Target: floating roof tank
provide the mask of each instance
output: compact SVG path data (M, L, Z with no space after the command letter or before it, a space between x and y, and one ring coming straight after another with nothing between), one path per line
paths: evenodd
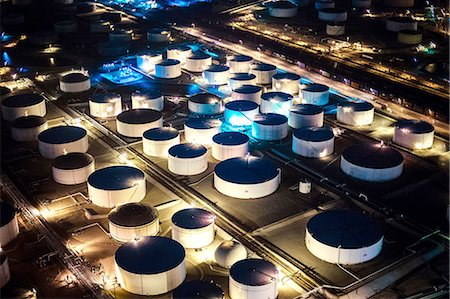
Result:
M74 93L83 92L89 90L91 86L90 77L87 75L83 73L78 71L74 71L64 75L60 78L59 85L61 91L63 92Z
M342 123L353 126L361 126L368 125L372 124L374 117L374 107L371 103L365 102L344 102L337 105L338 110L337 111L337 120Z
M254 117L252 125L252 136L255 138L260 140L271 141L281 140L287 137L288 133L288 128L287 117L279 114L270 113L266 114L259 114Z
M47 121L43 117L39 116L28 116L24 117L20 117L14 120L11 125L11 135L14 140L23 142L36 141L39 134L44 131L48 129Z
M155 76L162 79L172 79L177 78L181 76L181 65L180 61L172 59L167 59L159 61L155 65Z
M166 52L167 59L173 59L178 60L183 64L187 63L186 62L187 57L191 56L192 54L192 50L189 46L185 45L177 45L175 46L169 46Z
M277 91L292 94L290 95L295 95L299 93L299 81L301 78L300 76L294 73L278 73L272 76L272 87L273 91Z
M262 87L254 85L243 85L233 90L231 96L233 100L239 100L252 101L259 104L261 100L262 91Z
M164 97L160 90L148 90L144 91L137 91L131 94L132 106L133 109L151 109L161 111L164 109Z
M334 134L332 128L326 126L324 127L303 127L297 130L293 133L292 146L292 151L295 153L304 157L313 158L318 158L325 157L331 155L334 151Z
M122 106L121 95L114 93L107 93L103 94L96 94L92 96L89 100L89 110L91 115L95 117L105 118L112 117L116 116L122 112Z
M155 128L148 130L143 133L143 150L146 155L158 157L168 158L168 152L171 147L180 143L180 136L179 132L175 128L167 127L162 127L160 128Z
M18 93L20 94L15 94L5 97L1 102L2 114L3 118L7 121L13 121L18 118L28 116L33 116L33 115L42 117L46 115L46 106L45 99L41 95L34 93Z
M178 242L186 248L199 248L206 247L214 241L215 233L214 229L215 215L207 210L200 208L188 208L179 211L174 214L171 219L172 223L171 228L172 234L172 238Z
M409 149L424 149L431 148L433 144L434 138L434 126L424 121L403 119L398 121L394 125L394 132L393 141L397 144L405 147Z
M39 150L42 156L49 159L53 159L59 156L73 152L86 153L89 147L87 131L83 128L75 126L56 126L58 127L53 127L41 132L37 137L39 145Z
M203 52L197 52L195 53L186 58L185 70L192 72L201 72L209 67L212 63L212 58L210 55Z
M206 115L213 115L222 113L223 109L223 103L222 99L218 96L210 93L200 93L189 97L188 102L188 107L191 112Z
M16 211L12 205L4 201L0 201L0 243L2 247L8 244L12 241L18 236L19 232L19 228Z
M168 157L168 168L172 173L180 175L194 175L199 174L205 171L208 167L207 150L203 145L197 144L187 143L172 146L169 150Z
M187 142L206 145L210 145L212 142L212 137L220 132L222 122L217 119L206 117L191 117L186 120L184 127L184 136Z
M274 1L270 2L267 4L269 11L269 15L273 17L280 18L291 18L297 16L297 12L298 8L297 5L290 1L284 0L280 0L278 1Z
M0 251L0 288L2 288L9 282L10 278L10 271L8 258L5 252L1 250Z
M319 84L310 84L301 90L302 98L302 102L308 104L312 104L316 105L321 106L328 104L329 100L329 87L325 85Z
M229 72L230 68L228 66L224 65L210 65L210 66L203 70L202 76L205 82L210 85L224 85L228 83L229 76Z
M345 9L339 8L323 8L318 11L318 16L319 20L325 21L328 22L345 22L347 19L347 12Z
M54 159L52 163L52 175L55 181L58 183L66 185L73 185L82 183L86 182L88 178L95 170L95 159L90 154L74 152L59 156Z
M256 76L256 84L263 85L271 84L273 75L275 75L277 72L276 66L274 65L262 63L257 63L252 65L249 72L253 74Z
M278 92L269 92L262 94L261 98L260 113L273 113L283 115L287 117L289 115L289 111L293 103L293 97L291 94L277 91Z
M250 67L253 61L253 58L249 56L245 55L236 55L228 57L227 58L227 64L230 68L230 73L248 73L250 69Z
M229 86L231 90L234 90L244 85L252 85L256 84L256 76L252 74L246 73L235 73L230 76L229 81Z
M248 101L239 100L235 101L232 101L225 104L224 118L226 123L230 124L234 126L248 126L252 125L254 117L258 114L258 104L254 102Z
M208 282L199 280L195 280L191 281L185 282L175 289L172 293L172 299L221 299L225 298L224 292L221 287L216 284L212 282Z
M324 113L323 109L319 106L311 104L298 104L292 106L289 111L289 115L288 120L289 126L296 129L303 127L319 127L323 126Z
M213 136L212 150L212 156L216 159L222 161L231 158L238 157L242 157L248 154L249 150L248 141L249 143L249 137L243 133L235 132L223 132L217 134Z
M122 135L128 137L138 138L142 138L144 132L150 129L164 126L163 123L162 113L159 111L151 109L131 109L123 112L118 115L116 120L117 128L117 132Z

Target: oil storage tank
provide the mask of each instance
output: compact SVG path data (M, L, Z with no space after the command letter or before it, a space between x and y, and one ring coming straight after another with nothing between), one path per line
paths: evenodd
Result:
M90 77L86 74L80 71L75 71L67 73L61 76L59 83L60 90L63 92L74 93L83 92L89 90L91 86Z
M123 112L118 115L116 120L117 128L117 132L122 135L127 137L138 138L142 138L144 132L150 129L154 128L163 127L163 122L162 113L159 111L151 109L131 109Z
M409 149L424 149L431 148L433 144L434 138L434 126L424 121L403 119L398 121L394 125L394 133L393 140L396 144L400 145Z
M328 22L345 22L347 19L347 12L345 9L337 8L323 8L318 11L318 16L319 20L325 21Z
M54 180L58 183L66 185L73 185L82 183L86 182L88 178L95 170L95 160L91 154L74 152L70 153L56 157L52 162L52 175Z
M249 101L244 101L238 100L236 101L232 101L225 104L224 118L226 123L230 124L233 126L249 126L253 124L253 120L258 113L259 107L257 103Z
M325 157L332 154L334 151L334 134L332 128L326 126L324 127L303 127L297 130L293 133L292 146L292 151L297 154L304 157L313 158L318 158Z
M180 61L172 59L165 59L167 60L162 60L156 63L155 66L155 76L162 79L173 79L181 76L181 65Z
M185 143L182 144L174 145L169 149L168 156L168 169L173 173L179 175L196 175L202 173L208 168L207 149L202 145L199 144Z
M252 74L246 73L235 73L230 76L229 81L229 86L232 91L244 85L252 85L256 84L256 76Z
M381 252L383 243L383 234L377 223L367 216L359 212L344 210L329 210L318 214L312 217L308 222L306 228L305 242L308 249L313 255L320 259L330 263L348 265L364 263L374 258Z
M225 298L224 292L221 287L214 283L200 280L194 280L192 281L185 282L175 289L172 293L172 299L223 299Z
M139 202L146 196L146 182L144 173L137 168L129 166L118 165L98 169L89 176L87 181L89 198L92 203L100 207L111 208L130 202Z
M246 248L239 242L235 240L225 240L217 247L214 254L214 258L216 262L220 267L228 269L238 261L246 259L248 254Z
M298 104L292 106L289 110L288 123L291 128L297 129L303 127L323 127L324 113L323 109L319 106L311 104Z
M14 94L4 98L1 102L2 114L3 118L7 121L13 121L20 117L32 116L33 115L42 117L46 115L46 106L45 99L41 95L34 93L20 93L18 94Z
M23 142L36 141L39 134L44 131L48 129L48 124L44 117L38 116L27 116L25 117L20 117L14 120L11 124L11 136L13 140Z
M273 91L288 93L292 95L295 95L299 93L299 81L301 78L300 76L294 73L278 73L272 76L272 87Z
M223 132L217 134L213 136L212 150L212 155L215 159L220 161L228 159L235 157L242 157L248 154L249 150L248 144L249 140L248 136L242 133L236 132Z
M256 78L256 84L263 85L271 84L272 82L272 77L277 73L277 69L275 65L268 64L262 63L257 63L252 65L249 72L257 77Z
M284 0L280 0L278 1L274 1L267 3L268 10L270 16L278 18L291 18L297 16L297 12L298 8L297 5L290 1Z
M192 54L192 50L189 46L185 45L178 45L176 46L169 46L166 52L167 59L173 59L178 60L182 63L180 64L185 64L186 62L187 57L191 56Z
M212 115L219 114L223 112L223 103L222 99L218 96L210 93L200 93L189 97L188 102L188 108L190 112L205 115Z
M228 83L229 77L229 67L225 65L210 65L210 66L204 69L202 74L203 80L207 83L205 84L214 85L224 85Z
M270 141L274 141L283 139L287 137L288 133L288 128L287 117L279 114L269 113L267 114L259 114L254 117L252 125L252 136L257 139L261 140Z
M112 237L120 242L126 242L134 240L137 238L149 236L156 236L159 232L159 215L157 209L142 203L126 203L111 210L108 215L109 231Z
M393 17L389 17L386 21L386 28L388 31L397 32L404 30L417 30L418 26L418 22L417 21L413 19L408 17L404 17L392 16Z
M82 128L74 126L56 126L58 127L53 127L41 132L37 137L39 147L39 151L44 158L53 159L59 156L73 152L86 153L89 147L87 131Z
M5 252L1 250L0 251L0 288L3 288L9 281L11 276L10 273L9 263L8 258Z
M319 84L309 84L309 85L302 89L301 91L302 99L302 103L311 104L321 106L328 104L329 100L329 87L325 85Z
M381 182L393 180L401 175L403 170L403 165L404 159L400 152L390 147L377 143L363 143L350 146L342 152L340 166L342 171L348 175L354 178L366 181L375 182Z
M212 57L209 55L205 53L201 52L197 52L195 53L194 53L188 57L186 59L185 69L190 72L201 72L209 67L212 63Z
M221 193L228 196L236 198L247 199L259 198L267 196L273 193L277 190L281 180L281 170L274 165L268 160L262 158L250 156L244 157L237 157L225 160L217 164L214 171L214 187Z
M242 85L232 91L231 97L233 100L237 100L252 101L259 104L261 99L262 92L262 88L260 86L252 85Z
M185 252L183 246L174 240L168 238L156 236L148 236L127 242L120 247L115 254L115 270L118 282L123 289L133 294L149 296L167 293L180 285L186 277Z
M0 216L1 214L0 223L0 243L3 247L8 244L18 236L19 232L19 228L16 210L14 208L12 205L4 201L0 201Z
M263 298L268 299L275 299L278 295L278 288L277 284L278 280L278 269L271 263L261 259L247 259L236 262L230 269L229 284L229 292L231 299L259 299Z
M372 124L374 117L374 107L371 103L365 102L344 102L337 105L338 110L337 111L337 120L342 123L353 126L361 126L368 125Z
M179 132L175 128L169 127L163 127L159 128L155 128L148 130L143 133L143 150L145 154L150 156L168 158L168 152L171 147L180 143L180 137Z
M289 111L293 103L293 96L290 94L277 91L279 92L269 92L262 94L261 98L260 111L262 113L273 113L283 115L287 117L289 115Z
M213 136L220 132L222 122L217 119L206 117L191 117L186 120L184 127L184 136L187 142L198 144L207 145L211 145Z
M122 112L122 103L120 94L110 93L105 94L96 94L90 97L89 102L89 110L91 115L95 117L105 118L112 117L116 116Z
M215 235L214 225L215 219L215 215L207 210L200 208L186 208L188 209L183 209L177 212L172 216L171 223L172 238L178 242L186 248L201 248L207 246L213 242Z
M160 90L148 90L144 91L137 91L131 94L132 106L133 109L151 109L161 111L164 109L164 97Z
M227 57L227 64L230 68L229 72L232 73L249 73L251 65L252 65L253 59L252 57L245 55L233 55L235 56L231 56Z

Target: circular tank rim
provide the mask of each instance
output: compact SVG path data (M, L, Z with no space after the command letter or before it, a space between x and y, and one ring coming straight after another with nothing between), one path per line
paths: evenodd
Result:
M214 223L215 219L214 214L204 209L200 208L187 208L178 211L174 213L171 219L171 222L178 227L186 229L198 229L206 227Z
M247 286L260 286L267 285L277 280L278 272L275 266L271 263L262 259L249 258L236 262L230 269L230 277L237 282L243 284Z
M279 172L276 166L268 160L261 158L248 156L246 157L236 157L219 162L216 166L214 172L218 177L225 181L237 184L260 184L271 180L278 176Z
M235 145L241 145L246 143L249 141L249 137L246 135L242 133L238 132L222 132L215 135L214 135L212 139L215 144L232 146Z
M156 141L164 141L173 139L180 135L177 129L170 127L162 127L160 128L153 128L148 130L143 133L143 138L147 140Z
M172 146L169 150L169 156L170 156L183 159L195 158L200 157L207 153L207 149L203 145L188 143L181 143L183 144L179 144Z
M378 143L363 143L361 144L356 144L346 148L342 153L341 157L350 163L361 167L375 169L383 169L395 167L403 163L404 159L401 153L395 149L387 146L382 146Z
M134 167L121 165L115 165L107 167L98 169L94 172L88 177L88 184L95 188L109 191L122 190L134 187L137 182L145 181L145 174L139 169Z
M157 210L153 207L142 203L136 203L127 203L119 206L112 209L108 215L108 220L115 225L123 227L137 227L152 223L158 220L159 214Z
M116 119L121 122L129 124L145 124L153 122L158 120L162 118L162 113L159 111L151 109L143 109L139 108L137 109L132 109L124 111L117 115Z
M63 144L73 142L81 139L87 136L87 131L83 128L78 127L74 126L56 126L58 127L53 127L45 130L39 133L37 137L39 141L50 144Z

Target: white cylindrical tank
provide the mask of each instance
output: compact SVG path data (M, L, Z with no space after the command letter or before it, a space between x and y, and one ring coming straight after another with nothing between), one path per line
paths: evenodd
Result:
M352 6L356 8L370 8L372 4L372 0L352 0Z
M254 85L241 85L243 86L237 88L232 91L231 97L234 101L236 100L251 101L256 103L260 103L261 99L262 91L262 87Z
M321 106L328 104L329 100L329 87L325 85L319 84L309 84L309 85L302 89L301 91L302 99L302 103L309 104L311 104Z
M329 210L320 213L312 217L308 222L306 228L305 242L308 249L313 255L322 260L330 263L348 265L364 263L376 257L381 251L384 237L382 232L377 223L367 216L359 212L344 210Z
M25 142L32 141L36 141L39 133L48 129L48 124L46 120L42 117L38 116L28 116L26 117L21 117L13 121L11 125L11 137L16 141Z
M335 6L335 2L331 0L316 0L315 3L315 9L318 10L319 10L327 8L334 8Z
M342 171L348 175L354 178L366 181L375 182L383 182L392 180L402 175L404 158L401 153L393 148L377 143L363 143L350 146L342 152L340 166Z
M2 288L9 282L10 278L10 271L8 258L5 252L0 249L0 288Z
M290 1L284 0L280 0L278 1L273 1L268 3L267 6L269 11L269 15L273 17L280 18L291 18L297 16L297 11L298 9L297 5Z
M283 115L287 117L293 102L293 96L290 94L282 92L268 92L261 95L260 113L273 113Z
M292 94L290 95L295 95L299 93L299 80L302 78L298 75L293 73L278 73L272 76L272 87L273 91L277 91Z
M61 77L59 83L60 90L63 92L76 93L85 91L89 90L91 86L90 77L87 75L79 71L75 71L69 73L62 76Z
M175 128L167 127L162 127L160 128L155 128L148 130L143 133L143 150L146 155L158 157L168 158L168 152L171 147L180 143L180 137L179 132Z
M112 209L108 215L109 231L112 237L120 242L126 242L134 240L137 238L149 236L154 236L158 234L160 229L159 222L159 215L157 209L142 203L133 203L124 204Z
M223 289L212 281L194 280L192 281L186 281L172 292L172 299L183 299L192 298L211 299L224 299L225 295Z
M192 54L192 50L189 46L185 45L178 45L176 46L169 46L167 50L166 51L166 55L167 59L170 59L179 60L181 64L185 64L186 62L187 57L191 56Z
M116 43L127 43L132 41L133 35L133 31L132 29L120 28L121 29L116 29L112 30L109 34L109 41Z
M67 185L71 185L80 184L86 182L88 178L95 170L95 160L91 154L74 152L59 156L54 159L52 163L52 174L53 178L57 183Z
M163 127L163 122L162 113L159 111L151 109L130 109L132 110L127 110L119 114L116 119L117 131L120 134L127 137L138 138L142 138L144 132L150 129L154 128Z
M190 112L205 115L213 115L222 113L224 108L222 99L218 96L210 93L199 93L188 98L188 108Z
M246 73L235 73L230 76L229 81L229 86L231 90L234 90L244 85L255 85L256 83L256 76L252 74Z
M292 151L297 154L304 157L313 158L320 158L325 157L331 155L334 151L334 134L332 128L325 126L327 127L303 127L297 130L293 133L292 146Z
M278 297L278 269L271 263L261 259L246 259L239 261L232 266L230 270L229 283L229 294L232 299L274 299Z
M90 22L90 31L93 33L109 33L111 30L111 23L108 21L95 19Z
M400 30L398 33L397 40L402 43L404 44L413 45L420 44L422 41L422 32L415 30Z
M146 196L146 182L144 173L137 168L129 166L116 165L96 170L90 175L87 182L89 198L92 203L100 207L111 208L132 202L139 202Z
M54 25L54 29L56 33L62 33L60 34L71 33L76 32L78 28L76 22L72 20L63 20L56 22Z
M275 192L278 188L281 182L281 170L268 160L261 158L247 155L246 157L236 157L222 161L216 165L214 172L214 187L221 193L231 197L243 199L251 199L265 197Z
M220 267L228 269L238 261L246 259L248 254L246 248L239 242L235 240L225 240L217 247L215 251L214 256L216 262Z
M89 111L92 116L96 117L105 118L114 117L122 112L122 103L120 94L110 93L104 94L96 94L92 96L89 100Z
M13 121L19 117L34 116L40 116L42 117L46 115L46 106L45 99L41 95L34 93L20 93L18 94L14 94L4 98L1 102L2 114L3 118L7 121Z
M370 103L362 101L360 102L345 102L337 104L337 120L341 123L353 126L361 126L368 125L372 124L374 117L374 106Z
M141 55L137 55L136 57L136 61L137 67L141 70L146 73L149 73L155 70L155 66L158 62L162 60L162 54L156 53L148 53L150 54Z
M248 73L252 64L253 60L253 58L249 56L243 55L233 55L235 56L231 56L227 57L227 64L230 68L230 73Z
M248 143L249 141L249 137L243 133L235 132L223 132L217 134L213 136L212 151L212 155L215 159L220 161L236 157L242 157L247 155L249 151Z
M180 61L171 59L168 59L160 61L159 62L155 64L155 76L159 78L166 79L172 79L181 76L181 65Z
M415 20L411 18L407 17L403 17L391 16L393 17L389 17L386 21L386 28L388 31L397 32L404 30L417 30L418 26L418 22Z
M268 113L270 114L259 114L254 117L252 125L252 136L257 139L261 140L270 141L274 141L283 139L287 137L288 133L288 128L287 117L279 114Z
M211 56L207 54L202 52L197 52L199 53L194 53L188 57L186 59L185 69L190 72L201 72L209 67L212 63L212 58Z
M289 111L288 123L291 128L297 129L303 127L323 127L324 113L323 109L319 106L310 104L298 104L292 106Z
M308 179L304 178L299 181L299 192L303 194L309 194L311 191L312 187L312 183Z
M0 201L0 211L1 215L0 222L0 242L1 246L5 246L17 237L19 233L19 228L16 211L12 205L4 201Z
M164 109L164 97L160 90L148 90L144 91L137 91L131 94L132 106L133 109L151 109L161 111Z
M394 125L394 130L393 141L397 144L412 150L419 149L424 149L431 148L433 144L434 138L434 126L424 121L412 120L407 120L405 119L397 121Z
M263 85L271 84L272 82L272 78L277 72L276 66L270 64L260 63L255 63L257 64L252 64L249 72L257 77L256 78L256 84Z
M258 104L254 102L237 100L239 101L232 101L225 104L224 118L226 123L230 124L233 126L248 126L252 125L254 117L258 114Z
M59 156L74 152L84 153L88 151L89 145L87 131L83 128L75 126L56 126L58 127L53 127L41 132L37 137L38 140L39 150L42 156L49 159L53 159Z
M192 143L196 144L209 145L212 143L212 137L216 134L220 132L222 122L219 120L206 117L192 117L188 118L184 125L184 136L186 141Z
M392 7L404 8L413 7L414 5L414 0L384 0L383 3L385 6Z
M47 31L38 31L30 34L29 36L29 40L31 44L38 46L45 46L56 43L57 42L59 37L57 33L53 31L45 30Z
M224 85L228 83L229 75L229 67L225 65L210 65L210 66L203 70L202 76L205 82L210 85Z
M347 19L347 12L345 9L337 8L323 8L325 9L320 9L318 12L318 16L319 20L320 20L328 22L345 22Z
M205 171L208 167L207 150L203 145L197 144L187 143L172 146L169 150L168 155L168 169L173 173L179 175L194 175L199 174Z
M343 23L331 23L326 25L326 34L332 36L337 36L345 34L345 24Z
M153 28L147 31L147 41L151 43L161 43L170 41L171 33L169 29L161 28Z
M148 296L163 294L168 292L179 286L186 279L185 251L182 245L175 241L169 238L156 236L148 236L129 241L120 247L115 254L115 271L118 283L126 291L133 294Z
M214 241L215 233L214 227L215 215L208 211L201 208L187 208L177 212L172 216L171 223L171 235L174 240L178 242L186 248L199 248L206 247Z

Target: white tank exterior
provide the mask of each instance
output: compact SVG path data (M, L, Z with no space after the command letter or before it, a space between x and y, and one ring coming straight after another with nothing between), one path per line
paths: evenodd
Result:
M386 29L389 31L394 32L398 32L404 30L417 30L418 26L418 22L415 20L411 19L407 17L389 17L386 21Z
M272 78L277 72L276 66L268 64L258 63L252 65L249 72L257 77L256 78L256 84L263 85L271 84L272 82Z
M414 0L384 0L383 3L385 6L392 7L405 8L414 6Z
M59 21L54 24L54 31L57 33L65 34L66 33L72 33L77 31L78 29L77 24L75 21L69 20L61 20L63 21Z
M204 70L203 71L202 76L205 82L210 85L224 85L228 83L229 75L229 67L224 65L212 65Z
M169 149L168 158L168 169L173 173L179 175L194 175L202 173L207 169L208 165L207 153L207 149L202 145L189 143L180 144L173 146Z
M297 154L304 157L313 158L320 158L325 157L331 155L334 151L334 137L333 130L329 127L303 127L294 132L292 136L292 151Z
M10 278L10 271L8 258L4 252L0 252L0 288L2 288L9 282ZM0 249L1 251L1 247Z
M148 74L155 70L155 66L158 62L162 60L162 54L147 54L145 55L137 55L136 58L137 67L144 72Z
M168 60L163 60L155 64L155 76L159 78L166 79L172 79L181 76L181 65L180 61L176 60L170 60L166 59Z
M297 16L297 12L298 8L295 4L290 1L282 0L278 1L269 2L268 4L267 4L270 16L278 18L291 18Z
M252 125L252 136L255 138L260 140L271 141L281 140L287 137L288 133L288 128L287 117L282 115L269 113L270 114L259 114L255 116Z
M121 96L118 94L98 94L89 99L89 110L91 115L95 117L105 118L114 117L122 112L122 105Z
M416 150L431 148L433 146L434 138L434 127L430 124L426 122L413 120L399 120L394 126L394 134L393 139L394 143L400 145L409 149Z
M267 196L275 192L278 188L281 182L281 170L268 161L261 158L254 157L248 155L245 157L238 157L225 160L216 165L214 173L214 186L220 193L234 198L247 199L259 198Z
M247 155L249 151L248 143L249 139L247 135L237 132L224 132L217 134L213 137L212 150L212 155L215 159L220 161L236 157L243 157Z
M370 8L372 5L372 0L352 0L352 6L356 8Z
M73 71L75 72L70 72L61 76L59 83L60 90L64 92L72 93L76 93L85 91L89 90L91 86L90 77L86 74L82 72L78 71Z
M209 67L212 63L212 57L209 55L205 53L195 53L190 56L186 58L186 60L185 69L190 72L201 72Z
M135 91L131 96L132 104L132 108L135 109L152 109L158 111L162 111L164 108L164 97L161 92L143 92Z
M316 0L315 3L315 9L318 10L324 9L327 8L333 8L335 7L335 3L334 1L322 0Z
M242 244L237 241L233 240L225 240L216 248L214 256L216 262L220 267L228 269L234 264L239 261L247 258L248 254L246 248Z
M49 159L53 159L64 154L75 152L86 153L89 147L87 131L83 128L72 126L59 126L50 128L42 132L38 136L39 151L42 156Z
M232 299L274 299L278 297L278 272L275 266L271 263L263 260L255 259L245 259L238 262L231 267L229 279L229 294Z
M243 101L237 100L239 101L232 101L225 104L224 118L226 123L230 124L234 126L249 126L253 124L253 120L258 113L259 109L258 104L254 102L250 101Z
M345 25L343 24L327 24L326 27L326 34L332 36L337 36L345 34Z
M144 173L140 170L133 167L119 165L121 166L114 166L98 169L89 176L87 181L89 198L92 203L100 207L111 208L127 203L140 201L146 196L146 182Z
M166 55L167 59L171 59L178 60L182 63L180 64L185 64L188 57L192 55L192 50L190 47L186 46L178 46L176 47L169 47L166 51Z
M311 104L321 106L328 104L329 100L329 89L327 86L319 84L310 84L301 90L302 99L302 103Z
M362 213L340 210L330 210L316 215L309 220L306 228L305 241L306 246L311 253L318 258L329 263L347 265L360 264L373 259L381 252L384 237L381 231L376 224L376 223ZM323 231L328 231L328 236L332 231L337 236L343 236L340 238L335 238L332 241Z
M153 43L160 43L167 42L170 40L171 34L170 30L166 29L158 28L153 28L155 29L150 29L147 33L147 41Z
M299 93L299 82L300 78L301 77L296 74L292 73L277 73L279 74L275 74L272 78L272 87L273 91L277 91L292 94L290 95L295 95Z
M162 114L160 111L149 109L130 109L132 110L127 110L119 114L116 119L116 124L117 132L122 135L127 137L138 138L142 138L144 132L150 129L154 128L163 127L163 121Z
M262 88L258 86L254 85L242 85L242 86L233 90L231 96L232 99L235 100L251 101L256 103L260 103L262 94Z
M184 136L186 141L190 143L206 145L211 145L213 136L220 132L221 126L221 121L217 119L197 118L189 118L184 125Z
M195 249L205 247L212 243L214 240L215 235L214 222L215 216L210 212L200 208L188 208L177 212L173 215L171 223L171 235L172 239L180 243L185 248L191 248Z
M358 144L349 147L342 152L340 165L341 170L348 175L357 179L373 182L383 182L392 180L397 178L403 173L403 156L395 149L378 144Z
M312 185L311 181L305 178L306 179L301 179L299 182L299 192L303 194L307 194L311 193Z
M345 9L333 8L325 8L318 11L318 18L323 21L332 22L345 22L347 19L347 12Z
M188 102L188 108L190 112L205 115L214 115L222 113L224 108L222 99L218 96L208 93L201 93L189 97Z
M111 23L107 21L103 20L95 20L90 23L90 31L93 33L109 33L111 30Z
M253 60L253 58L249 56L243 55L234 55L236 56L231 56L227 57L227 64L230 68L229 72L232 74L237 73L249 73Z
M108 215L109 231L112 237L120 242L126 242L131 241L137 238L149 236L154 236L158 234L160 229L159 222L159 215L156 209L147 205L139 203L129 203L127 204L121 205L113 209Z
M337 116L337 120L342 123L353 126L363 126L372 124L374 117L374 106L367 102L350 102L346 103L338 104Z
M167 158L168 156L168 152L171 147L180 143L180 137L179 133L176 129L168 127L164 127L160 128L156 128L145 131L143 135L143 150L145 154L151 156Z
M274 113L286 116L287 117L292 106L293 102L293 98L291 94L280 92L270 92L264 93L261 97L260 112L265 114L270 113Z
M245 73L234 73L236 74L230 76L229 81L229 86L232 91L241 87L244 85L255 85L256 83L256 76L251 74Z
M36 116L30 116L26 117L22 117L17 119L12 123L11 128L11 135L12 139L16 141L23 142L36 141L39 133L48 129L48 124L46 120L42 117Z
M182 246L177 242L168 238L153 236L143 237L137 240L133 240L123 245L116 251L115 258L115 271L118 282L123 289L130 293L140 295L149 296L167 293L182 284L186 277L186 265L185 252ZM155 265L154 261L159 259L161 261Z
M41 96L37 94L31 93L25 93L21 94L14 94L4 98L1 103L2 113L3 118L7 121L13 121L19 117L32 116L40 116L42 117L46 115L46 106L45 99Z
M420 44L422 41L422 36L423 36L421 32L413 30L402 30L398 32L397 40L402 43L404 44L413 45Z
M289 111L288 123L291 128L297 129L303 127L322 127L324 118L324 112L322 108L316 105L308 104L301 104L297 105L293 105Z
M2 219L0 219L0 244L3 246L7 245L17 237L19 233L19 227L17 218L17 214L13 207L9 203L5 202L0 202L0 206L2 210Z
M69 154L60 156L55 159L52 164L52 174L53 178L57 183L67 185L71 185L80 184L86 182L90 174L92 174L95 170L95 159L91 155L84 153L69 153Z

